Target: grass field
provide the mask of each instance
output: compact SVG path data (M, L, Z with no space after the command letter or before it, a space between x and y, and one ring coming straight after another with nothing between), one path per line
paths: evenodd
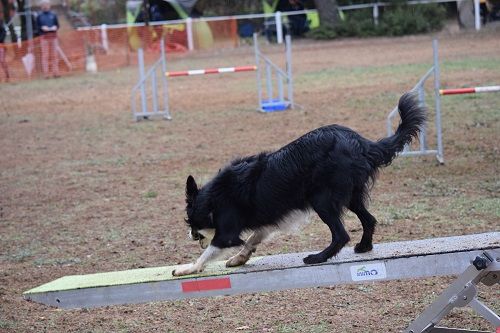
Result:
M189 242L184 222L184 181L189 174L204 183L232 158L278 148L313 128L334 122L346 125L375 140L385 135L385 118L403 92L411 88L432 64L432 36L398 38L352 39L330 42L294 41L293 56L296 100L303 108L282 113L262 114L255 112L257 98L253 74L244 74L177 79L169 81L173 121L131 121L130 90L137 78L136 69L0 86L0 332L400 332L451 282L452 277L287 291L207 299L64 311L25 301L22 292L62 276L187 263L201 254L198 244ZM379 220L375 242L429 238L500 230L500 184L499 171L500 93L442 97L445 166L438 164L434 158L399 158L382 172L372 192L371 211ZM498 31L478 34L440 35L441 79L445 88L500 84L500 45ZM317 218L298 234L277 236L257 250L258 255L317 250L329 243L328 229ZM170 70L253 64L252 47L211 53L195 53L192 57L168 59ZM491 329L477 316L467 309L454 312L443 324L467 328ZM479 292L485 303L500 312L500 289L482 287ZM354 245L361 236L361 226L353 215L347 214L345 224ZM277 61L282 55L280 46L264 46L264 51ZM431 82L427 95L432 106Z

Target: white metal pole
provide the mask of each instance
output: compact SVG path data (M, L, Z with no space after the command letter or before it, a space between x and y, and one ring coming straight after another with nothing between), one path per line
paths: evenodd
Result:
M280 11L277 11L275 14L275 22L276 26L277 42L278 44L282 44L283 42L283 38L282 19L282 15Z
M109 47L107 30L107 26L106 24L102 24L101 27L101 36L103 49L107 52L109 51Z
M427 132L425 123L420 129L419 137L420 145L420 151L424 153L427 149ZM425 107L425 91L423 86L420 86L418 90L418 97L420 105L420 106Z
M186 28L188 45L188 49L189 51L193 51L194 49L193 30L193 21L191 17L188 17L186 20Z
M139 76L140 81L142 82L140 87L141 99L141 104L142 114L147 113L147 105L146 88L145 73L144 52L142 48L138 48L138 53Z
M291 37L288 33L285 38L286 44L286 63L287 79L288 97L290 104L290 106L293 110L294 106L293 87L292 66L292 52Z
M161 75L163 102L163 109L165 113L165 119L170 120L172 119L170 113L169 105L168 90L168 85L167 78L165 74L167 71L167 63L165 47L165 38L162 38L160 45L161 49L161 60L162 58L161 65L162 75Z
M474 0L474 6L475 24L475 30L478 31L481 29L481 25L480 18L481 20L480 13L480 0Z
M378 25L379 21L379 6L376 4L374 4L373 9L373 14L374 24L377 25Z
M255 64L257 68L256 73L258 96L258 110L262 110L262 88L261 84L262 84L261 80L260 55L260 51L258 45L258 34L254 32L253 37L254 48L255 58Z
M444 162L444 158L442 138L441 117L441 102L439 90L440 90L440 73L439 64L438 47L438 43L437 39L433 39L433 46L434 80L435 102L435 110L436 114L435 118L437 141L437 147L438 153L436 157L441 164L445 163Z

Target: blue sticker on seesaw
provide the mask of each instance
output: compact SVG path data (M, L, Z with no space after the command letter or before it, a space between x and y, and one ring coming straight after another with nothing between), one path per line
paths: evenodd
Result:
M360 281L373 280L382 279L386 278L386 268L384 263L375 263L371 264L367 264L351 266L350 268L351 276L353 281Z

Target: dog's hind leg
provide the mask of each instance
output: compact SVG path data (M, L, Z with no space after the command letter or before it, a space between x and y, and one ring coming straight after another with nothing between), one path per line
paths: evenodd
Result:
M242 249L237 254L232 257L226 262L226 266L231 267L240 266L246 263L250 258L252 254L256 251L256 247L268 236L268 232L261 230L257 230L252 233L248 238L245 243Z
M317 195L312 202L312 206L313 208L322 220L330 229L332 236L332 240L329 246L319 253L310 255L303 259L305 264L315 264L327 261L330 258L334 256L348 243L350 239L343 225L341 218L342 210L342 206L335 202L331 202L331 195Z
M371 215L366 208L364 202L364 197L363 192L353 192L353 196L349 205L349 209L356 214L362 225L363 229L363 234L360 242L355 245L354 251L357 253L362 253L370 251L373 249L372 241L373 239L373 234L375 230L375 226L377 222L374 216Z

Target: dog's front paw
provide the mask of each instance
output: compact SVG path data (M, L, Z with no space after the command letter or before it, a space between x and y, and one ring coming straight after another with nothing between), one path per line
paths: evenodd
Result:
M327 258L325 258L320 254L311 254L303 259L303 262L308 265L312 264L316 264L321 263L327 261Z
M172 275L175 276L181 276L193 274L202 272L204 268L200 268L193 264L187 264L189 265L185 265L172 271Z

